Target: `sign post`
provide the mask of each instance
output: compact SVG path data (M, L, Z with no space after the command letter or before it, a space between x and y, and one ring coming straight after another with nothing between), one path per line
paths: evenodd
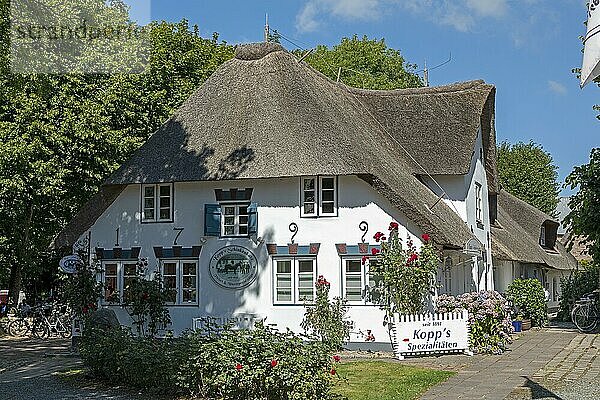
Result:
M392 329L392 344L396 357L401 360L408 355L418 355L460 353L473 355L469 348L469 341L468 312L458 312L441 314L395 315L395 323Z

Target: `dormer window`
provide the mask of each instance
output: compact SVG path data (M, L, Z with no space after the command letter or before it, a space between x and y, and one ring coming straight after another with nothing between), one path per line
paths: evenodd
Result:
M301 178L301 217L314 217L337 216L337 177L333 176L309 176Z

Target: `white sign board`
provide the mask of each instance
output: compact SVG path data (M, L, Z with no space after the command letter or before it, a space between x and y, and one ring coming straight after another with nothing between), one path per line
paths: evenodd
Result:
M463 352L468 354L472 354L469 350L468 312L464 312L440 314L395 315L395 322L392 334L394 352L399 359L403 359L405 355L410 355Z
M63 257L59 262L60 267L65 273L70 274L74 274L77 270L77 266L82 264L82 261L78 255L71 255Z

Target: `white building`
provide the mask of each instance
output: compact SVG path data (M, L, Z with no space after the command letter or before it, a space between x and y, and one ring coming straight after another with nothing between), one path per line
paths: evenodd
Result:
M364 296L369 281L367 267L360 260L377 245L372 238L376 231L385 231L392 220L400 223L400 238L410 238L420 246L421 234L428 233L445 257L439 273L440 291L454 294L493 288L490 215L495 215L497 184L494 119L494 87L478 81L433 88L386 91L358 90L330 80L274 43L239 46L234 59L222 65L120 169L116 171L55 240L55 248L68 247L89 234L94 255L102 265L104 282L121 297L137 257L145 257L177 293L170 308L175 334L193 326L195 319L204 316L236 318L244 325L258 318L299 331L304 312L304 299L311 299L318 274L331 281L331 295L347 297L350 307L349 317L355 322L351 340L362 343L370 330L378 343L390 343L383 312ZM113 306L124 324L129 317L119 306Z

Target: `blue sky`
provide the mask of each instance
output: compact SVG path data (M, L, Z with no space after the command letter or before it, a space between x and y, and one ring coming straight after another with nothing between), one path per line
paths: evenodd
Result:
M579 36L585 34L584 22L586 17L585 0L262 0L212 1L194 0L151 0L151 19L174 21L184 18L197 25L204 36L219 32L221 39L235 44L262 40L265 13L269 13L269 21L272 28L308 47L318 44L334 45L343 37L355 34L386 39L388 46L401 50L407 61L417 64L421 70L425 61L431 67L443 62L452 54L452 62L429 73L431 84L438 85L467 80L482 79L497 86L496 121L498 141L507 140L511 142L535 140L554 156L562 180L576 166L587 162L591 148L600 146L600 124L592 107L600 102L600 88L593 84L580 91L577 79L570 69L580 66L582 57ZM140 0L130 0L133 16L142 22L147 19ZM289 49L294 47L284 42Z

